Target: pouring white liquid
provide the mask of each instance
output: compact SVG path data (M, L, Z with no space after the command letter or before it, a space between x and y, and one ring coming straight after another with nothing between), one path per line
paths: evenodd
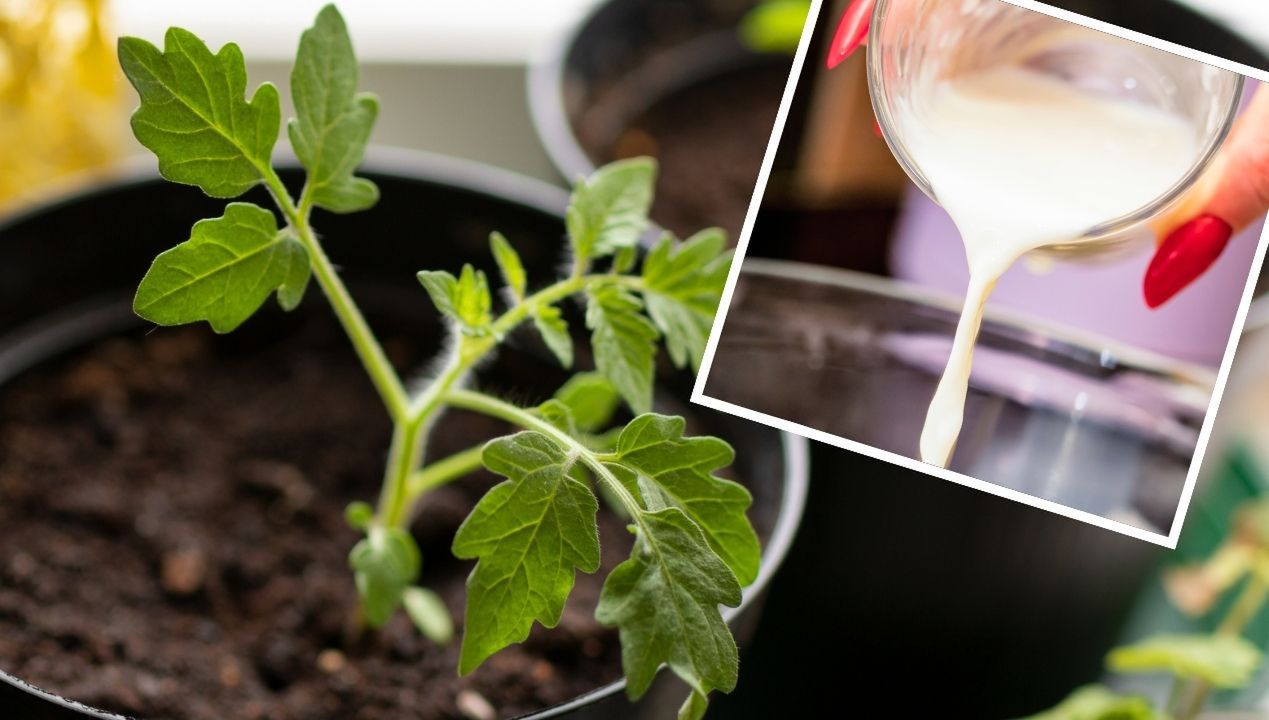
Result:
M974 346L987 299L999 277L1027 251L1073 241L1090 228L1133 212L1163 194L1188 171L1197 152L1198 131L1181 117L1147 105L1085 93L1039 72L1014 66L997 68L941 82L930 95L918 121L910 116L901 120L910 151L961 234L970 271L967 294L947 366L929 408L920 441L920 460L945 467L949 461L961 428Z

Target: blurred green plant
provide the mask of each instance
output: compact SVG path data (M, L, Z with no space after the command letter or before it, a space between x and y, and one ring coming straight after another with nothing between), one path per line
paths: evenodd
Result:
M761 52L795 54L811 7L811 0L765 0L752 9L742 18L739 28L740 38L751 49Z
M1204 562L1171 570L1164 577L1165 588L1174 605L1186 614L1197 617L1209 614L1226 598L1233 599L1213 632L1178 635L1156 635L1113 650L1107 655L1107 666L1116 673L1165 673L1174 679L1165 707L1157 710L1147 698L1119 693L1100 685L1082 687L1051 710L1033 716L1027 720L1194 720L1200 716L1213 689L1234 689L1246 686L1262 664L1263 652L1242 636L1249 624L1264 611L1269 593L1269 499L1248 502L1236 512L1229 537Z

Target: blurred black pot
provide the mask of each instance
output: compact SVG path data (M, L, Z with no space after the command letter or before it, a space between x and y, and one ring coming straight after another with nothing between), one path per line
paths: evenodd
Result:
M668 229L683 234L711 225L723 226L733 239L738 235L758 174L792 62L792 55L756 52L743 44L737 31L741 19L756 4L755 0L608 0L550 46L529 71L529 98L534 123L547 151L560 173L569 181L610 160L647 153L658 157L662 166L652 218Z

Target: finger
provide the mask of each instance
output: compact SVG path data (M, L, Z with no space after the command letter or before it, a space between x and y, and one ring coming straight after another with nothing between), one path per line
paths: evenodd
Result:
M1269 210L1269 92L1259 91L1236 123L1228 140L1211 166L1183 203L1156 225L1161 243L1147 270L1143 283L1143 297L1151 309L1162 305L1203 274L1215 263L1235 232L1249 225Z
M1143 283L1143 296L1148 307L1155 309L1170 299L1204 273L1217 259L1227 244L1233 232L1231 225L1215 215L1204 214L1185 223L1170 233L1159 247L1148 268Z
M827 60L827 67L831 69L837 66L853 53L866 40L875 0L853 0L842 16L831 44Z
M1159 237L1165 239L1181 226L1196 217L1207 214L1215 216L1230 224L1234 232L1243 229L1264 215L1269 208L1269 91L1259 90L1236 122L1228 140L1204 175L1179 206L1167 214L1155 227Z
M1224 219L1237 231L1246 227L1262 216L1269 208L1269 92L1258 90L1246 111L1238 118L1229 140L1216 161L1210 181L1203 185L1206 203L1202 211Z

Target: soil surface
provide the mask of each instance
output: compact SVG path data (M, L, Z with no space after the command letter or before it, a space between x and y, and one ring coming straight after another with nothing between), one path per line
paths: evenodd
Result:
M777 62L718 75L691 87L662 98L641 117L635 119L611 147L600 153L609 160L651 154L659 159L660 171L651 217L662 226L684 237L708 226L719 226L727 231L730 244L736 244L756 184L789 73L788 65Z
M400 612L381 633L349 631L356 596L345 557L359 536L343 523L348 501L375 498L390 429L384 411L343 338L321 314L299 312L282 323L255 318L233 335L216 337L200 326L110 339L24 374L0 390L0 667L47 689L98 707L144 718L190 719L477 718L507 717L555 704L620 677L620 658L615 633L598 625L592 615L603 575L629 552L629 539L620 522L601 512L604 571L581 575L559 628L536 628L528 642L497 654L468 678L457 678L457 642L442 648L421 637ZM469 563L455 560L448 549L454 533L474 502L497 479L483 473L430 494L413 528L424 555L423 582L440 593L460 620ZM436 458L508 431L500 422L453 413L439 423L431 446ZM506 392L536 401L557 378L512 356L495 364ZM420 361L398 343L389 351L400 364Z

